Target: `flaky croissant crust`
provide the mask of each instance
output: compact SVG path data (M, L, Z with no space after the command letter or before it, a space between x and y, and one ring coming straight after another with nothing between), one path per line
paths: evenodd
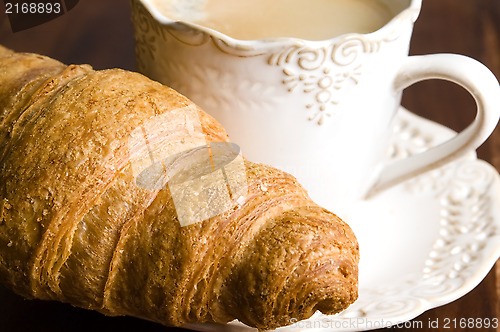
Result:
M110 315L130 315L170 325L210 322L225 323L235 319L260 329L271 329L310 317L317 309L329 315L341 311L357 299L358 245L351 229L338 217L313 203L293 177L276 169L244 160L246 191L230 209L197 223L181 226L169 185L151 188L138 187L129 145L131 133L156 117L185 109L195 109L201 125L202 137L208 142L227 142L228 138L220 124L180 94L139 74L117 69L95 71L89 66L66 65L40 55L15 53L0 46L0 281L24 297L62 301ZM177 134L187 141L191 138L180 128Z

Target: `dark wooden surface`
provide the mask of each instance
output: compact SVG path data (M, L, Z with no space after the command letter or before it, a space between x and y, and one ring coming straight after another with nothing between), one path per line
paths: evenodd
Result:
M39 26L15 33L11 31L2 6L0 14L0 43L15 50L34 52L50 56L66 63L88 63L97 69L117 67L135 71L134 44L128 1L124 0L82 0L75 8L63 16ZM500 0L424 0L423 10L416 25L411 47L411 54L422 54L447 52L468 55L486 64L500 78ZM108 318L96 313L70 307L63 304L24 300L0 288L0 331L73 331L102 330L118 331L127 328L134 330L149 331L176 330L131 318ZM474 117L474 101L466 92L453 84L439 81L425 81L410 88L404 93L403 105L416 113L443 124L455 130L460 130L466 127ZM500 264L497 264L480 285L459 300L426 312L413 321L423 323L424 328L418 331L450 331L443 328L427 328L427 322L437 319L484 318L494 318L500 316ZM500 170L500 126L478 151L479 157L487 161ZM483 331L486 329L471 329L471 331ZM469 331L463 328L455 331Z

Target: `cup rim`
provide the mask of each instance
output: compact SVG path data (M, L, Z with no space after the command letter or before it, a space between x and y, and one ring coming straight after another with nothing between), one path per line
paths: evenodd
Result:
M236 48L253 49L262 49L291 44L300 45L309 45L313 47L320 47L331 44L338 40L351 36L357 36L376 37L393 31L393 26L399 22L410 19L413 24L416 21L420 13L423 0L410 0L409 6L391 18L388 22L378 29L372 32L366 33L348 33L337 35L331 38L320 40L311 40L294 37L281 37L261 39L238 39L216 30L199 24L171 19L166 16L152 4L152 0L136 0L141 3L156 21L164 26L169 26L173 28L185 30L187 28L203 32L212 37L220 40L228 46Z

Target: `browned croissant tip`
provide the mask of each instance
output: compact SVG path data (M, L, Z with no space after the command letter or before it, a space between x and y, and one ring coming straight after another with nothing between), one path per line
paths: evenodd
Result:
M170 325L211 322L225 323L236 319L260 329L269 329L291 324L294 319L306 319L318 310L330 315L343 310L356 299L359 254L357 241L350 227L338 217L313 203L294 177L271 167L252 163L239 157L240 164L225 167L224 177L210 176L198 169L178 167L183 172L176 180L168 174L166 183L161 182L166 173L155 176L157 169L175 169L188 151L196 158L206 150L196 148L200 142L210 147L213 161L216 142L228 142L227 134L219 123L179 93L139 74L117 69L95 71L89 66L66 66L52 59L34 54L14 53L0 46L0 281L15 291L28 297L57 300L111 315L131 315ZM159 152L178 150L180 145L182 158L164 159L157 165L155 159ZM202 219L184 223L181 205L189 218L210 210ZM211 211L213 204L231 202L220 211ZM231 191L230 199L214 196Z
M318 310L326 314L333 314L341 311L357 299L357 264L359 259L357 242L347 225L331 213L317 206L300 206L285 212L271 221L255 236L255 240L249 243L245 257L240 259L235 265L227 287L240 291L231 295L232 304L227 305L237 311L233 314L246 324L263 329L271 329L291 324L291 322L308 318ZM262 257L266 257L266 268L258 268L262 265Z

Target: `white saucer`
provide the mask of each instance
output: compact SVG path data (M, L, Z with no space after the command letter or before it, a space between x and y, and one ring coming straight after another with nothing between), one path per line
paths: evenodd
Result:
M487 163L477 159L475 153L470 154L453 163L402 184L369 201L361 202L352 208L352 213L346 217L358 237L362 260L360 264L360 295L358 300L342 314L331 317L317 315L314 319L321 321L327 319L336 330L357 331L386 327L412 319L429 309L449 303L465 295L483 280L500 256L500 177L496 169ZM427 149L444 141L455 134L450 129L416 116L402 108L395 123L393 144L390 153L390 158L398 158Z
M359 202L344 218L351 226L359 239L361 256L359 284L359 299L345 311L340 314L332 316L317 314L311 318L277 330L280 331L359 331L383 328L413 319L427 310L454 301L470 291L481 282L500 256L500 177L496 169L487 163L477 159L475 153L471 153L464 158L395 187L368 201ZM423 150L440 143L455 134L450 129L416 116L402 107L395 122L393 143L389 153L391 160ZM244 331L255 330L235 321L224 326L204 325L190 325L189 328L201 331Z

